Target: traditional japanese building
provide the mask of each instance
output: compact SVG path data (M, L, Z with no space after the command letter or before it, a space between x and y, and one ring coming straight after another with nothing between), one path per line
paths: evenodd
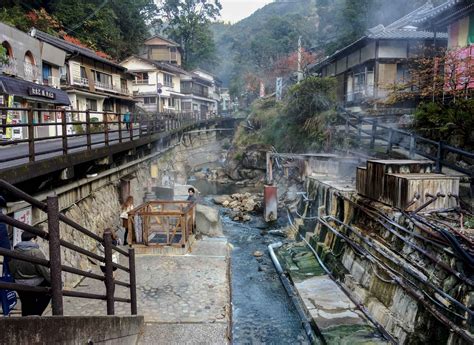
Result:
M66 64L60 76L60 88L66 91L71 102L72 109L83 111L87 110L100 112L104 111L109 112L125 113L133 108L135 103L132 96L132 83L135 78L133 74L129 73L126 68L114 62L99 55L92 50L67 41L38 30L34 29L31 32L31 36L49 45L56 47L66 54ZM98 120L102 120L100 114L97 114ZM81 118L85 117L82 113Z
M181 101L184 96L181 92L181 81L183 77L190 74L178 66L170 63L153 60L139 56L131 56L122 62L121 65L134 73L135 77L132 88L134 99L138 102L137 105L150 112L178 112L182 110L182 106Z
M470 0L450 0L434 8L423 17L417 20L417 25L434 33L439 32L448 32L448 49L446 55L444 72L446 80L446 88L454 87L458 89L474 89L474 1ZM449 85L450 81L447 79L453 79L454 85Z
M347 106L370 104L374 101L387 97L388 87L399 82L403 82L409 77L408 60L418 56L427 46L438 45L446 45L447 33L441 33L436 34L427 30L419 30L414 24L416 20L422 18L433 9L432 2L427 2L426 4L389 25L385 26L381 24L368 30L366 35L324 59L311 66L311 73L325 77L330 76L337 78L337 97L339 102Z
M39 41L26 33L0 22L0 41L6 52L6 62L0 65L0 107L45 109L51 111L34 111L34 120L36 124L60 122L59 113L54 111L70 104L67 94L59 88L59 81L60 71L64 68L65 60L65 52L47 43ZM22 110L8 110L2 114L2 123L27 123L27 112ZM19 139L26 138L27 133L25 127L15 127L11 129L5 129L0 133L4 139ZM57 135L58 126L35 126L35 137Z

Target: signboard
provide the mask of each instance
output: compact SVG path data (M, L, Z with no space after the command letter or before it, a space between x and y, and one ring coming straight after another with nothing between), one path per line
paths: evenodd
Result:
M14 219L15 219L23 223L30 225L32 225L32 207L28 207L13 213L15 214L14 215ZM17 228L13 228L13 248L17 243L21 242L21 235L23 232L23 230Z
M55 99L56 97L55 93L51 91L44 89L40 87L28 87L28 93L31 97L32 96L42 97L50 99Z

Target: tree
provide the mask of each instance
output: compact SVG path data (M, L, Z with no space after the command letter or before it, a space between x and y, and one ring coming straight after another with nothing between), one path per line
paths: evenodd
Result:
M161 24L166 34L172 39L176 41L180 44L184 51L182 58L183 65L188 68L192 68L204 63L208 63L214 59L215 55L215 48L212 33L209 27L211 20L215 19L219 16L222 6L218 0L162 0L159 4L159 11L164 20Z

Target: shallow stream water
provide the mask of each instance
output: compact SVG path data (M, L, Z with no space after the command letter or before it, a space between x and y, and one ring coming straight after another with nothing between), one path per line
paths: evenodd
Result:
M267 235L262 231L263 223L259 216L255 216L251 222L245 223L235 222L225 215L224 209L221 210L224 234L233 248L231 252L231 282L233 311L232 316L232 337L233 344L309 344L300 319L296 310L281 282L269 256L267 246L271 243L280 241L282 238ZM194 180L189 182L197 187L201 194L203 203L212 203L212 195L221 194L231 194L235 192L242 192L242 187L233 185L222 185L202 180L198 182ZM261 257L253 256L256 251L263 253Z

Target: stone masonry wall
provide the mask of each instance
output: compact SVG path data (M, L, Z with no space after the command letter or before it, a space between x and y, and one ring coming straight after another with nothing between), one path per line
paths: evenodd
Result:
M120 178L127 177L130 181L130 193L133 197L135 207L143 203L146 191L153 186L159 186L172 187L176 184L185 184L190 170L198 163L212 162L220 159L222 155L222 150L215 133L194 135L191 140L188 136L181 143L162 153L127 168L89 182L82 183L66 191L58 190L52 192L58 195L60 210L68 217L87 229L102 237L104 229L109 228L117 230L121 228L120 215L121 211L120 196ZM85 249L98 253L97 242L61 222L60 226L61 238ZM97 263L93 260L62 247L62 264L88 271ZM46 215L40 210L32 208L33 224L42 228L47 231ZM63 273L63 279L65 287L73 287L81 281L81 277L73 274ZM46 241L38 239L41 248L48 258L49 249ZM27 204L17 204L6 213L10 213L27 206ZM158 176L152 178L153 164L157 168ZM41 200L45 201L47 195L35 196Z

